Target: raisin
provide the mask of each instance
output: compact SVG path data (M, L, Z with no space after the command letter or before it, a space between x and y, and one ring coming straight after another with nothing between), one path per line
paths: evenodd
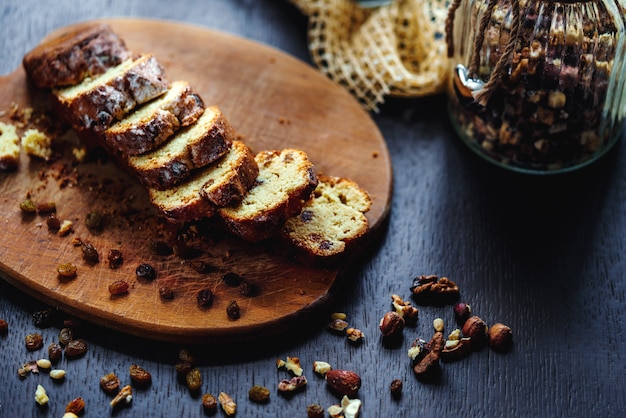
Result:
M144 279L150 281L154 280L156 277L156 271L151 265L146 263L142 263L137 267L135 272L138 279Z
M118 377L113 373L109 373L100 379L100 385L105 392L109 393L113 393L117 391L120 385L120 381Z
M209 289L201 289L197 294L197 301L198 305L204 307L210 307L213 301L213 294L211 290Z
M207 393L202 396L202 403L203 407L206 412L212 412L216 410L218 404L216 399L212 394L208 393Z
M225 283L229 286L235 287L240 285L242 283L243 279L241 276L233 272L229 272L229 273L224 274L222 278Z
M186 384L190 391L196 391L201 387L202 383L202 376L199 369L193 368L187 372L186 377Z
M43 336L37 333L34 333L26 335L25 339L25 343L27 350L32 351L40 349L43 345Z
M31 214L36 212L36 208L35 204L32 200L28 199L26 199L19 204L20 208L23 213Z
M48 213L56 212L56 203L54 202L41 202L43 203L38 203L36 206L36 211L41 214Z
M239 286L239 291L241 295L250 297L256 295L257 291L257 290L256 286L246 281L242 281L242 282Z
M255 385L249 390L248 394L251 401L257 403L263 403L268 401L270 396L270 392L268 388L259 385Z
M58 317L58 309L54 308L50 308L33 313L33 322L36 327L41 328L47 328L53 325Z
M88 229L93 230L100 230L102 227L102 215L98 212L91 212L87 214L85 219L85 223Z
M110 284L108 288L110 294L114 296L116 295L120 295L128 293L129 288L129 284L123 280L117 280Z
M83 398L81 397L77 397L69 402L66 406L65 411L67 413L72 413L76 415L77 415L83 410L85 406L85 402Z
M109 251L108 255L109 267L112 269L116 269L120 267L123 263L123 256L122 252L116 249L113 249Z
M98 252L94 246L92 244L88 243L82 243L81 248L81 250L83 254L83 258L90 263L94 264L99 262L99 256Z
M240 308L236 300L231 300L228 305L226 309L227 314L230 319L235 320L239 319L240 317Z
M170 300L174 299L174 292L171 288L166 286L163 286L159 288L159 294L161 298L162 299L166 300Z
M317 404L311 404L306 409L308 418L324 418L325 414L325 412L321 405Z
M65 348L65 355L71 358L75 358L79 357L83 355L87 352L87 345L84 341L79 339L80 340L73 340L68 343Z
M151 244L151 248L154 253L158 255L163 256L171 255L173 252L173 248L168 243L161 241L156 241Z
M194 261L190 263L191 267L197 272L201 274L204 274L212 272L217 271L217 267L211 264L204 261Z
M71 263L62 263L64 264L59 264L57 267L57 272L60 278L70 279L76 277L77 271L77 267Z
M57 362L61 359L62 355L62 347L57 343L51 343L48 347L48 357L51 362L55 363Z
M146 385L150 383L152 379L150 373L140 366L132 364L129 369L130 377L132 381L139 385Z
M59 335L59 342L61 346L67 346L73 339L73 331L69 328L65 327L60 330Z
M0 335L5 336L3 335L7 335L8 331L8 324L4 319L0 319Z
M49 230L54 231L58 231L60 228L61 224L60 220L56 217L55 213L50 213L46 220L46 223Z

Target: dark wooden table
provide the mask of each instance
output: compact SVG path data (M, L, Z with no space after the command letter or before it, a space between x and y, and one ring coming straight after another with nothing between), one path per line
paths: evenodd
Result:
M201 391L192 394L176 377L174 368L181 345L142 339L85 323L79 334L90 346L84 358L61 361L68 377L56 385L44 373L19 380L16 371L23 362L42 356L26 352L22 338L29 332L41 332L47 342L57 338L59 328L35 328L32 314L47 307L0 280L0 317L9 323L9 334L0 338L0 417L62 416L66 403L80 395L86 402L85 416L203 416L200 394L228 392L238 404L237 416L306 416L306 406L317 402L325 408L340 401L312 371L312 361L321 360L361 374L362 417L431 416L551 417L562 416L613 416L625 407L626 397L626 280L626 167L621 161L626 157L623 143L591 167L564 176L532 177L510 173L483 162L460 143L449 124L443 96L420 99L389 99L373 117L387 142L393 161L395 180L391 214L385 232L373 249L347 272L347 285L337 293L334 310L347 313L349 322L365 332L365 343L356 347L324 329L327 319L302 324L301 329L266 340L225 345L187 346L196 356L203 378ZM309 63L307 47L307 19L287 2L274 0L154 1L62 1L8 0L0 8L0 73L7 74L19 66L23 55L53 29L87 19L124 16L168 19L206 26L268 44ZM487 323L504 322L514 330L514 348L504 355L485 348L458 363L444 364L439 383L423 384L413 376L406 350L415 337L429 338L433 319L440 316L452 327L451 307L421 308L418 326L405 329L405 340L396 347L383 346L378 328L379 319L390 309L390 294L408 295L413 276L424 274L447 276L459 283L463 297ZM127 382L127 369L137 363L152 373L153 381L148 388L136 388L132 406L111 412L108 397L99 387L99 377L113 370ZM279 396L275 387L287 374L276 368L276 358L300 357L309 381L305 390L290 397ZM248 391L255 383L271 389L271 400L266 404L253 404L248 398ZM46 387L51 400L47 409L38 408L33 398L38 383ZM393 378L404 381L403 396L398 400L391 397L389 387Z

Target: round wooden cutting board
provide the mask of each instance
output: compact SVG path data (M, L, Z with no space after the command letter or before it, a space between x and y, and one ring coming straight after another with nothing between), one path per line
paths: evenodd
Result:
M67 131L55 139L55 159L45 163L22 154L18 171L0 174L0 272L11 284L68 313L123 332L159 340L197 342L221 341L287 331L304 314L313 314L326 305L343 266L328 268L302 265L265 244L247 244L229 237L201 235L201 224L186 232L192 251L164 255L154 250L157 243L163 240L163 222L149 202L144 189L112 161L100 160L76 163L71 152L80 145L73 131ZM351 95L306 64L270 47L212 30L164 21L114 19L106 20L134 52L152 52L166 70L169 80L187 79L208 105L218 104L241 138L255 151L293 147L305 150L319 173L350 178L369 192L374 202L367 215L371 228L364 241L372 240L388 215L392 190L392 167L386 144L374 122ZM41 122L40 115L48 111L46 96L29 86L22 68L0 79L0 120L15 124L24 119L22 112L32 107L32 117L19 131ZM64 237L48 229L45 214L24 215L18 205L28 197L37 204L55 202L57 218L73 222L72 232ZM258 290L248 297L222 279L225 273L236 273ZM142 263L152 264L158 276L150 281L136 278L135 269ZM100 255L97 263L86 262L77 239L94 246ZM124 279L131 285L127 294L113 297L107 291L111 282ZM215 294L212 307L200 308L195 298L199 290L208 288ZM72 279L59 279L57 265L69 262L77 266L77 276ZM94 231L86 227L85 217L94 211L103 215L103 228ZM120 268L111 269L107 256L113 248L122 252L124 261ZM228 319L225 307L235 299L242 313L238 320ZM159 288L166 286L175 291L173 300L160 299Z

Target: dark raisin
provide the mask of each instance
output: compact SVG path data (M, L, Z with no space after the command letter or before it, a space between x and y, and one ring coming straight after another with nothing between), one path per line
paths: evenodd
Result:
M209 289L201 289L197 294L197 301L198 305L204 307L210 307L213 301L213 294L211 290Z
M82 243L81 248L81 250L83 254L83 258L90 263L94 263L94 264L99 262L99 256L98 252L94 246L92 244L88 243Z
M139 365L132 364L129 369L130 377L132 381L139 385L148 385L151 381L151 374Z
M33 313L33 322L36 327L41 328L47 328L51 326L55 323L58 318L58 309L54 308L50 308Z
M8 331L8 324L4 319L0 319L0 335L4 336L7 335Z
M224 274L222 278L225 283L229 286L235 287L240 285L243 280L243 278L239 275L238 274L233 272L229 272L229 273Z
M239 286L239 290L241 295L246 296L252 296L256 295L257 291L257 290L256 286L244 280Z
M59 332L59 342L61 346L67 346L73 339L73 333L72 329L65 327L66 328L62 328Z
M154 253L158 255L163 256L171 255L173 252L173 248L168 243L161 241L156 241L151 244L151 248Z
M395 379L391 382L390 386L390 390L391 394L394 398L395 399L399 399L401 396L402 391L403 387L403 381L399 379Z
M56 203L54 202L45 202L41 203L36 204L36 211L41 214L51 213L52 212L56 212Z
M161 298L162 299L166 300L170 300L174 299L174 292L171 288L166 286L163 286L159 288L159 294Z
M102 215L98 212L91 212L87 214L85 219L85 223L88 229L93 230L100 230L102 227Z
M190 263L191 267L197 272L201 274L204 274L212 272L217 271L217 267L209 263L202 261L194 261Z
M62 347L57 343L51 343L48 347L48 357L51 362L55 363L57 362L61 359L62 355Z
M137 267L135 272L137 277L140 279L142 279L150 281L154 280L156 277L156 271L151 265L146 263L142 263Z
M231 300L228 305L226 309L227 314L230 319L235 320L239 319L240 317L240 308L236 300Z
M54 231L58 231L60 228L61 224L60 220L56 217L55 213L50 213L46 220L46 223L49 230Z
M300 219L304 222L310 222L313 218L313 212L309 210L303 210L300 215Z
M123 263L123 256L122 252L116 249L113 249L109 251L108 256L109 266L111 269L115 269L120 267Z
M25 336L25 343L27 350L32 351L40 349L43 345L43 336L40 334L36 333L32 333Z
M71 358L75 358L79 357L83 355L87 352L87 345L84 340L77 339L79 340L73 340L68 343L65 348L65 355Z

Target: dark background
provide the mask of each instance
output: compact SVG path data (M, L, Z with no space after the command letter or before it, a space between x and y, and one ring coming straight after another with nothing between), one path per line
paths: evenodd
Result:
M311 370L315 359L358 372L364 381L358 396L363 402L361 417L423 416L570 417L612 416L622 410L626 396L626 308L626 174L623 143L590 167L566 175L537 177L510 173L486 163L461 144L448 122L444 96L419 99L389 99L373 117L387 142L393 163L395 182L388 226L372 250L346 271L345 286L338 291L334 310L347 313L349 322L366 333L362 346L353 346L325 329L326 317L272 340L188 347L196 354L204 378L201 393L229 393L238 404L237 416L306 416L306 406L317 402L325 408L340 401ZM46 342L57 339L58 328L37 329L31 315L45 306L0 280L0 317L9 323L9 334L0 338L0 417L62 416L66 402L81 395L87 404L84 416L202 416L201 400L176 379L174 368L181 345L154 342L86 324L79 332L90 348L86 356L59 364L68 371L65 381L55 385L45 373L18 380L17 369L24 361L46 356L26 352L22 339L30 332L41 332ZM8 74L21 65L21 57L54 28L89 19L125 16L176 20L221 30L267 44L308 62L306 17L286 1L267 0L157 1L72 1L4 0L0 5L0 73ZM463 297L487 323L504 322L513 329L515 346L504 355L485 349L458 363L444 364L440 382L425 385L414 378L406 351L414 337L430 338L433 319L440 315L452 328L452 308L421 308L418 326L404 330L405 340L396 348L383 347L377 322L389 309L392 292L408 297L413 276L438 273L459 283ZM132 406L110 413L109 397L98 387L99 377L114 370L125 382L129 365L138 363L153 374L152 386L136 389ZM279 396L275 386L288 374L276 369L275 360L289 356L300 356L309 383L304 391L289 398ZM248 401L247 391L255 383L271 389L271 401L263 406ZM36 384L45 386L51 399L48 409L39 409L33 400ZM391 398L388 387L393 379L403 379L404 389L401 400Z

